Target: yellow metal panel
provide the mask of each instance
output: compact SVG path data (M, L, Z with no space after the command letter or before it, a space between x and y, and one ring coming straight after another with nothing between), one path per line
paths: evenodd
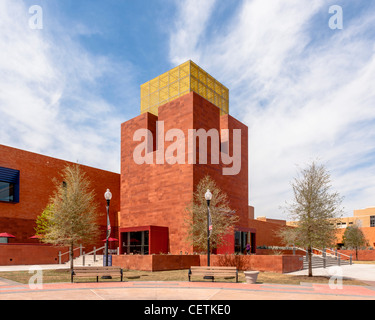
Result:
M190 60L177 67L142 85L141 86L141 113L148 112L158 115L157 109L160 105L164 104L186 94L187 93L193 91L200 95L221 109L221 114L227 114L229 111L229 90L219 82L193 62Z
M190 80L189 76L185 76L187 77L180 79L179 85L180 87L179 89L180 93L190 91Z
M150 81L150 93L152 93L158 90L159 90L159 77Z
M157 116L158 116L158 106L153 106L155 107L151 107L148 112L149 112Z
M207 74L204 70L200 69L199 70L199 79L203 84L207 85Z
M182 78L186 77L190 75L190 61L187 61L187 62L181 65L180 68L180 78Z
M148 83L141 85L141 97L144 97L149 95L150 94L149 89L149 85L150 87L149 81Z
M208 88L209 88L214 91L215 89L215 79L213 77L208 74L207 75L207 84Z
M207 98L206 87L203 83L199 82L199 90L198 94L205 98Z
M192 61L190 67L190 72L191 76L194 76L197 80L199 77L199 68L196 64L195 65Z
M175 81L174 83L170 84L169 89L169 97L172 98L179 95L179 81Z
M169 82L170 84L176 82L174 81L178 81L179 77L179 67L177 67L169 71L169 75L170 79Z
M197 93L199 93L198 86L198 81L195 77L191 76L191 91L193 91Z
M145 96L147 97L141 98L141 111L143 111L147 109L148 109L150 103L149 102L149 96Z
M169 72L165 73L159 77L159 85L161 88L167 86L168 86L169 82L169 73L167 73Z
M159 94L159 99L160 103L162 103L167 100L169 99L169 87L167 86L168 87L164 87L160 89Z
M150 107L153 106L158 105L159 103L159 93L158 91L153 93L150 96Z
M207 101L208 99L211 103L215 104L214 93L210 88L207 88Z

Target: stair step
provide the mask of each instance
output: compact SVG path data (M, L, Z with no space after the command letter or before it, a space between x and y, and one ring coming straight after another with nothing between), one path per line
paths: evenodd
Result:
M314 256L312 258L312 268L323 268L324 266L323 258ZM339 265L338 259L336 259L333 257L326 257L326 267L337 266ZM308 262L306 256L304 258L303 265L303 269L308 269ZM351 263L347 260L341 260L340 263L340 265L348 265Z

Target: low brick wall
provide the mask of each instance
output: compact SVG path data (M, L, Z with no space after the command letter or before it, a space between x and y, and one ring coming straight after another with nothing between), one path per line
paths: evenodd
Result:
M0 265L4 266L9 265L27 265L50 264L58 264L58 252L60 251L63 253L67 252L70 249L67 247L57 247L48 245L34 244L0 244ZM63 258L63 262L68 261L68 253ZM78 250L74 253L77 255L79 253Z
M112 265L124 268L130 270L155 271L177 270L188 269L192 266L200 266L200 259L198 255L148 255L144 256L140 255L113 255L112 258Z
M301 270L303 265L302 257L298 256L288 255L283 256L279 255L273 256L269 255L211 255L210 262L211 266L235 266L240 270L253 270L282 273L286 273ZM121 267L130 270L155 271L175 270L188 269L192 266L207 265L207 255L150 255L146 256L136 255L118 255L112 257L112 265Z
M358 260L361 261L375 261L375 250L358 250ZM354 261L356 260L356 254L355 250L338 250L338 253L341 253L350 256L351 253ZM343 258L347 259L346 257Z
M236 266L238 270L255 270L260 271L282 273L286 273L301 270L303 266L303 259L301 256L287 255L218 255L214 255L210 257L210 264L213 266ZM207 256L201 256L201 265L207 265Z

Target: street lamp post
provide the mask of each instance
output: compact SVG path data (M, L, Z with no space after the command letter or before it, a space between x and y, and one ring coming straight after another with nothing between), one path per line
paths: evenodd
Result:
M207 266L210 266L210 220L209 222L210 211L209 213L210 202L212 199L212 194L209 189L208 189L205 195L205 198L207 202Z
M108 241L110 234L110 226L109 213L109 209L110 201L112 198L112 194L108 188L104 195L105 198L107 202L106 210L107 212L107 224L106 241L106 253L105 251L106 257L106 266L108 266Z

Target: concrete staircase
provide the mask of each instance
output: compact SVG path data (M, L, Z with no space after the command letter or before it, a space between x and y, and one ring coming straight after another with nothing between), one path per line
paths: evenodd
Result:
M103 266L103 255L96 255L96 258L94 262L94 256L92 255L84 255L86 256L81 255L73 260L73 265L76 266ZM70 265L70 261L69 261L64 264L69 267ZM84 261L84 265L83 263Z
M324 259L326 259L326 268L333 266L344 265L350 265L350 261L342 259L340 260L337 258L329 256L328 256ZM313 255L312 258L312 268L324 268L324 260L322 257ZM303 267L304 270L308 269L308 261L306 256L304 256Z

